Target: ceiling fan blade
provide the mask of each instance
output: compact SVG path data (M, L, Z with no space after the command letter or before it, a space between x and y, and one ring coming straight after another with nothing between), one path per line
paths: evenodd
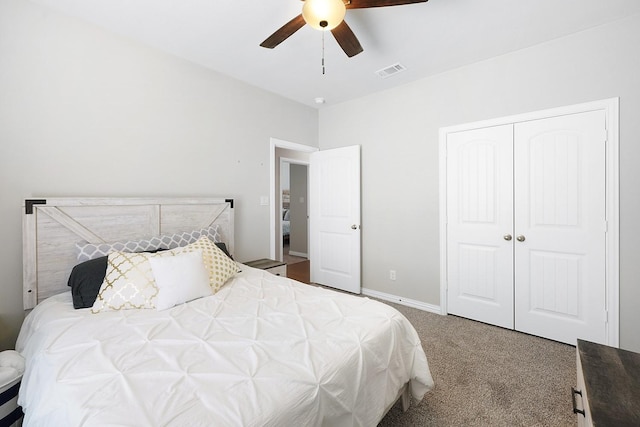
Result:
M332 33L340 46L348 57L352 57L362 52L363 49L354 33L344 20L337 27L331 30Z
M294 18L284 25L261 43L260 46L267 48L273 49L305 25L305 21L301 14Z
M349 9L367 8L380 7L393 6L410 4L427 2L429 0L350 0L350 2L346 4L346 8Z

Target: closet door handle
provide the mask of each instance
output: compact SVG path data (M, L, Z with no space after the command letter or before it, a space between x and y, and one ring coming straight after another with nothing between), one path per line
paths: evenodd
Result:
M504 240L509 241L513 240L512 239L512 236L509 234L507 234L503 236Z
M521 242L525 241L525 236L521 235L517 236L516 239L520 242Z

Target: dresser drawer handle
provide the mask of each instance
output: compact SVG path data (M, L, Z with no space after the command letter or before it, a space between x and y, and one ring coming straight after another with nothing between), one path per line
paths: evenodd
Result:
M578 409L577 406L576 398L576 394L580 395L582 398L582 392L578 390L577 390L573 387L571 387L572 392L572 396L573 412L575 414L579 413L585 416L585 411L582 409Z

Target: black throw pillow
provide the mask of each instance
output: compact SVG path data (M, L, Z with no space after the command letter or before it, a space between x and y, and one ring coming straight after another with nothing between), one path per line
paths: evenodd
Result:
M74 309L87 308L92 307L94 303L106 274L108 256L104 256L83 262L77 265L73 268L68 280L68 284L71 288Z

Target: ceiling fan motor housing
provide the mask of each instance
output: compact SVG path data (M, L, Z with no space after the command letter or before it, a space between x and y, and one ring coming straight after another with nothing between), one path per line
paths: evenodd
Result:
M306 23L318 30L331 30L338 26L344 19L346 12L346 6L342 0L305 0L302 10L302 15Z

